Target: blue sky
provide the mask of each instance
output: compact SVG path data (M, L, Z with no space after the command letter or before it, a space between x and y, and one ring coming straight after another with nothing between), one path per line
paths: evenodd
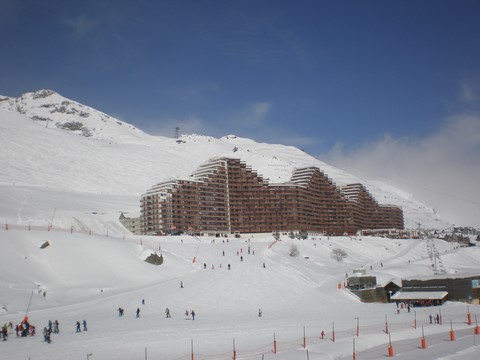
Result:
M480 3L476 1L221 1L26 1L2 0L1 30L3 35L0 65L4 70L0 82L0 94L12 96L42 88L50 88L66 96L109 113L150 132L173 136L175 126L180 126L182 132L197 132L217 136L233 133L261 141L289 143L315 154L325 152L339 140L350 148L388 133L396 136L423 135L435 130L443 119L465 105L462 90L480 79Z
M173 136L177 125L182 133L197 133L218 137L231 134L266 142L293 145L354 172L360 153L369 161L361 168L368 173L386 175L384 165L405 149L416 150L406 158L401 172L415 172L418 168L408 168L408 159L422 155L420 146L436 135L453 129L451 124L461 117L472 116L469 124L476 130L479 122L480 82L480 1L283 1L279 0L233 1L121 1L52 1L0 0L0 30L2 35L0 95L18 96L22 93L47 88L130 123L151 134ZM467 169L479 164L480 140L467 130L469 149L462 148L452 166L461 160ZM379 146L384 143L401 147L387 151ZM421 179L404 179L404 184L417 182ZM427 166L431 161L427 159L418 167ZM371 164L374 157L379 164Z

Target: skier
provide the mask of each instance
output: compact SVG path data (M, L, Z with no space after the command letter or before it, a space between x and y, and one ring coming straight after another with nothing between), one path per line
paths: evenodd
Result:
M190 319L189 316L189 311L187 310L186 309L185 314L187 320Z
M181 281L180 284L180 288L183 288L183 281Z
M5 325L3 326L1 331L2 333L3 341L6 341L7 340L8 332L8 328L7 324L3 324Z
M80 323L78 320L76 323L76 332L81 332Z
M432 324L432 318L433 318L431 314L429 316L429 323Z
M232 269L231 268L230 264L228 264L228 270Z
M58 320L55 320L53 324L53 332L55 333L59 333L59 324Z
M258 313L258 317L262 317L262 312L261 308L259 308Z
M168 307L167 307L165 311L166 317L166 318L170 318L171 316L170 315L170 311Z
M195 313L193 309L191 312L192 320L195 320Z
M82 325L83 323L83 331L87 331L87 324L86 320L83 320Z
M146 300L142 299L142 305L145 305L145 301Z
M43 331L44 339L45 342L50 343L51 341L49 332L47 328L48 327L44 327Z
M324 339L325 335L325 333L322 329L321 335L321 339Z
M136 313L136 318L139 318L140 310L141 309L137 308Z

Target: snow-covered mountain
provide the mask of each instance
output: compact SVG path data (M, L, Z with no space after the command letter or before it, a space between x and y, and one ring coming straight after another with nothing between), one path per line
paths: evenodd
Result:
M0 97L0 222L0 324L18 325L26 315L37 330L36 336L17 337L12 327L8 340L0 343L0 360L128 359L145 358L214 360L227 358L293 360L309 358L313 360L352 359L352 337L361 359L384 359L388 343L393 340L396 355L423 360L444 359L478 359L478 347L474 345L472 326L465 324L466 310L476 316L480 310L479 305L450 302L440 308L446 322L442 325L429 324L429 316L438 312L439 307L416 308L412 313L388 303L363 303L346 289L338 289L338 284L356 269L368 270L381 284L411 276L435 277L433 262L439 260L448 276L479 274L479 247L460 248L458 244L441 240L397 240L367 237L311 237L305 241L282 236L278 242L269 234L227 239L187 236L138 236L126 234L118 219L121 211L139 211L139 195L156 182L169 177L187 176L201 163L214 156L225 155L241 157L271 181L286 181L295 166L314 165L320 167L338 183L359 181L349 174L325 164L293 147L260 143L232 136L219 139L194 135L173 139L151 136L131 126L51 92L25 94L20 100ZM391 202L396 199L405 208L407 221L438 224L433 212L399 190L380 183L368 184L380 201ZM51 319L60 321L60 333L51 334L52 343L43 342L42 329ZM161 253L164 261L160 267L143 261L153 253ZM89 331L75 332L75 323L86 319ZM339 262L331 256L335 249L343 250L348 257ZM417 348L424 328L429 349ZM445 341L452 326L456 329L457 341ZM186 321L185 310L197 312L196 321ZM68 111L53 111L65 101L69 102ZM438 251L438 259L430 257L433 247ZM118 307L125 309L125 316L118 317ZM387 315L390 338L384 331ZM298 256L291 256L293 246L297 249ZM168 306L172 318L164 317ZM140 318L135 317L136 308L141 310ZM74 127L61 124L76 123Z
M120 208L103 209L100 203L96 215L101 212L108 215L113 224L118 216L118 211L139 212L139 196L153 185L168 178L187 177L201 164L216 156L228 156L242 159L261 175L273 183L287 181L296 167L316 166L323 170L337 185L356 182L364 183L379 203L398 205L403 207L406 227L413 228L420 224L428 228L445 228L449 223L439 218L431 208L415 200L410 194L381 182L366 181L325 163L294 147L277 144L258 143L252 140L229 135L219 139L200 135L183 135L178 139L149 135L129 124L62 96L50 90L41 90L13 98L0 96L0 121L2 150L0 154L0 183L18 204L24 196L13 190L21 187L23 195L28 190L30 199L35 198L34 191L57 191L52 199L62 192L69 197L73 193L82 198L96 194L102 197L122 196ZM42 215L25 213L25 208L22 216L4 211L0 215L10 222L42 222ZM58 226L65 226L72 221L72 214L75 210L72 203L72 209L59 209L53 221ZM53 199L51 208L56 209Z

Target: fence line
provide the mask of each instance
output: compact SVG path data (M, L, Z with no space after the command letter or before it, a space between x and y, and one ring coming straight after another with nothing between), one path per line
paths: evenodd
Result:
M267 344L252 348L239 349L233 346L232 350L220 353L196 353L168 359L169 360L181 360L185 359L194 360L219 360L247 358L252 358L256 356L263 356L269 354L269 358L274 357L276 353L287 352L287 351L303 349L304 339L302 336L295 339L279 341L272 336L272 341ZM441 325L441 331L423 335L420 328L416 329L412 327L403 327L399 331L405 332L409 330L418 332L417 336L405 338L398 340L392 339L391 344L393 350L397 344L402 346L402 352L421 348L421 339L423 338L427 340L428 345L423 351L428 351L428 347L433 344L447 341L454 342L449 336L450 331L450 323ZM336 333L336 341L326 337L322 339L318 336L310 336L306 337L306 351L310 346L325 343L333 344L329 346L341 347L345 347L345 340L351 341L352 338L358 341L362 336L357 337L351 334L351 330L343 330ZM464 337L469 335L478 336L475 330L476 324L468 325L463 318L451 323L458 329L454 330ZM395 334L398 334L394 326L385 337L384 345L375 345L360 351L360 353L386 352L391 334L395 339ZM378 331L372 334L378 334L382 332L383 322L378 324ZM432 323L432 328L439 328ZM385 350L377 350L383 346ZM356 351L352 357L356 358ZM347 356L341 358L344 359L350 358ZM458 325L463 325L462 329ZM391 356L383 354L385 356Z

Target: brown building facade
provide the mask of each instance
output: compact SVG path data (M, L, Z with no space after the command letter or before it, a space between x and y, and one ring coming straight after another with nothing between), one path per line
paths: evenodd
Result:
M403 213L400 208L389 206L380 206L361 184L348 185L340 189L319 169L315 167L300 168L295 170L289 182L271 185L243 162L238 159L226 158L216 158L199 167L188 180L177 180L163 182L154 186L141 197L141 225L143 234L151 234L181 232L206 233L260 233L276 231L282 232L303 230L334 235L352 233L365 228L403 228Z

